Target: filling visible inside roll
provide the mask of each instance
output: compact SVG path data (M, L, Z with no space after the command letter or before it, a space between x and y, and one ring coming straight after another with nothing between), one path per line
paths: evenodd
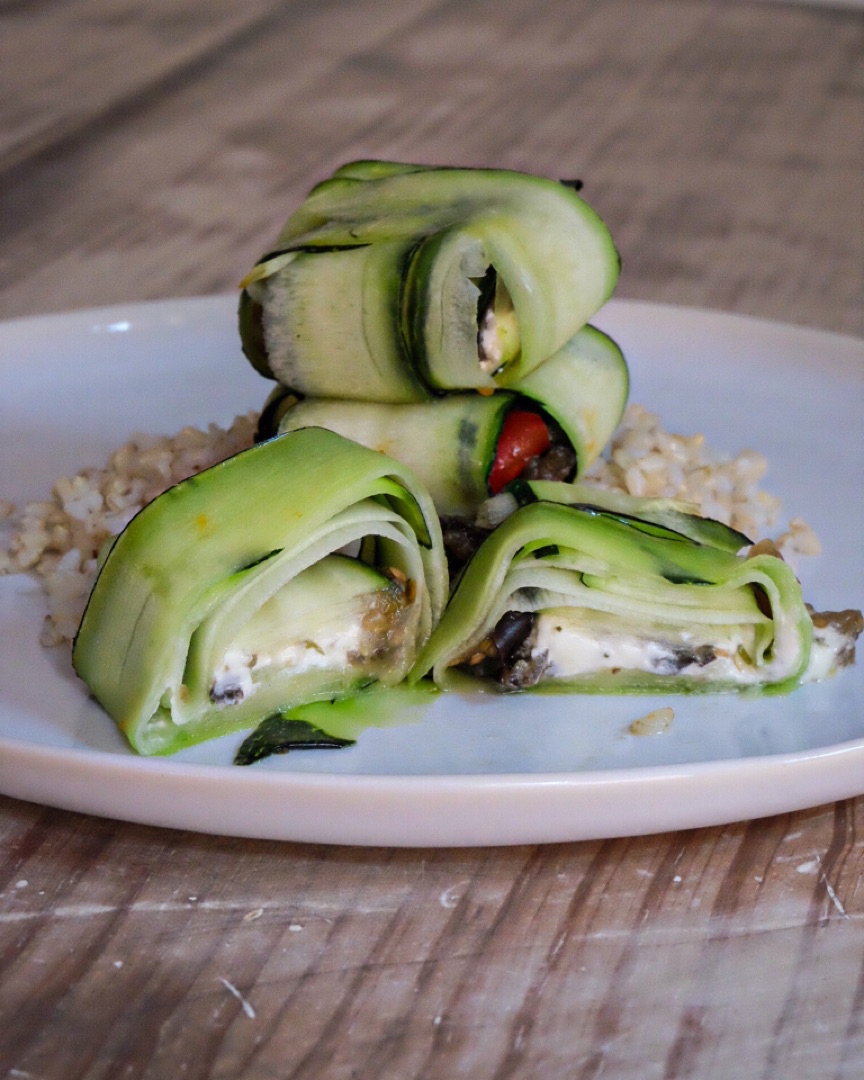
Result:
M478 305L478 355L481 370L488 375L499 375L506 365L518 359L521 347L519 323L511 295L494 267L490 265L485 276L477 283L480 290Z
M415 582L394 566L383 572L343 554L329 555L297 575L258 608L221 654L213 668L208 697L213 704L233 704L247 699L263 686L270 686L278 671L290 671L293 678L320 671L355 672L371 679L385 678L394 667L401 669L412 655L419 622ZM206 633L206 626L195 632Z

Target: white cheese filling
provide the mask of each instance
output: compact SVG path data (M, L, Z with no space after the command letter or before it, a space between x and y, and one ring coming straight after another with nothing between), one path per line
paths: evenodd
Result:
M531 649L532 659L546 657L546 677L563 679L604 672L633 671L664 675L680 675L702 681L727 682L745 686L762 681L764 676L742 654L752 655L755 645L755 630L748 626L712 627L711 641L702 641L686 630L672 637L654 638L593 624L587 625L567 613L566 608L537 614ZM696 659L701 648L702 656Z
M478 326L478 350L481 370L488 375L493 375L507 363L515 358L519 351L519 325L510 295L500 278L496 282L494 298L483 313Z
M490 306L484 313L479 330L479 336L480 366L483 371L490 374L495 372L501 365L504 354L503 339L499 336L498 323L494 309Z
M244 649L233 647L226 650L221 667L214 674L211 689L211 698L228 702L244 700L257 690L261 675L275 668L290 669L293 675L301 675L310 671L324 669L337 670L346 669L361 659L363 646L368 646L369 635L358 622L333 632L317 635L316 640L307 640L288 643L272 652L259 652L253 655Z
M808 666L802 678L803 682L821 681L832 677L837 673L839 656L848 650L854 648L856 635L843 633L838 627L830 624L823 627L815 627Z

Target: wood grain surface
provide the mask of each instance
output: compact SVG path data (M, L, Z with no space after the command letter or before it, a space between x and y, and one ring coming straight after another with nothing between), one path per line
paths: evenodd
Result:
M618 295L736 311L859 335L864 324L864 14L840 6L695 0L290 0L0 0L0 316L11 317L117 302L232 290L310 184L355 155L508 166L584 180L586 196L609 222L625 261ZM508 849L397 851L268 843L202 836L95 819L0 798L0 1077L27 1080L378 1078L846 1080L864 1076L864 799L758 821L639 839Z

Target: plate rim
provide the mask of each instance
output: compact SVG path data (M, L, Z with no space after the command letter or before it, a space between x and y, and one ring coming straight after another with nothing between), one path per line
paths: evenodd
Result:
M128 795L127 774L138 774L143 760L105 751L55 747L41 753L32 745L0 736L0 789L5 795L46 806L149 826L252 839L369 847L475 847L574 842L655 834L723 825L806 809L860 795L864 760L864 738L812 749L746 758L565 773L534 773L386 775L254 771L227 766L145 759L149 787L173 798L169 810L153 809L149 791L144 801L134 789L125 807L116 805L117 790ZM63 765L68 789L61 797L48 788L51 778L40 772L18 775L15 768L31 756ZM815 777L817 782L793 799L768 782L810 773L815 765L826 762L831 766ZM504 796L527 812L523 824L482 816ZM322 794L341 802L337 822L316 816ZM441 819L429 810L443 795L459 814ZM673 796L699 789L700 799L682 814ZM640 818L634 821L627 799L639 799ZM742 773L753 773L745 787L748 798L741 798ZM208 799L219 793L219 807L216 819ZM91 784L108 781L95 797ZM261 807L271 815L262 826ZM534 813L539 808L545 817L539 823ZM254 807L246 796L254 790ZM764 781L753 796L754 783Z

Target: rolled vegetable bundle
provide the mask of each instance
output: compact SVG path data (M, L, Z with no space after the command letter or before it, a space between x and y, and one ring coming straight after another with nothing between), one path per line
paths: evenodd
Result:
M448 590L439 525L430 498L405 466L327 431L312 428L264 442L169 489L142 510L112 543L98 574L73 649L73 666L140 754L161 754L249 726L297 704L348 695L371 683L395 684L405 676L439 616Z
M666 504L597 493L601 504L536 501L520 506L486 538L464 570L441 622L418 660L412 679L430 672L441 687L486 687L507 690L536 688L592 692L790 690L806 677L822 677L849 659L860 622L840 616L814 638L814 626L792 569L778 557L766 553L743 557L734 553L745 538L717 522L704 522ZM534 485L545 499L575 497L564 485ZM539 492L529 490L522 497L536 498Z
M492 394L456 393L418 404L389 404L318 398L299 399L284 387L275 390L261 416L261 430L264 435L321 425L406 463L429 489L439 514L473 517L481 503L529 468L548 477L568 481L582 474L598 456L620 419L627 398L628 370L620 349L610 337L590 325L575 335L545 363L515 383L512 391L497 391Z
M246 277L239 310L243 349L257 369L304 395L402 403L422 401L441 391L510 387L553 355L583 327L611 294L620 271L619 259L606 225L569 184L504 170L429 167L385 162L355 162L341 168L313 190L284 226L276 245Z

